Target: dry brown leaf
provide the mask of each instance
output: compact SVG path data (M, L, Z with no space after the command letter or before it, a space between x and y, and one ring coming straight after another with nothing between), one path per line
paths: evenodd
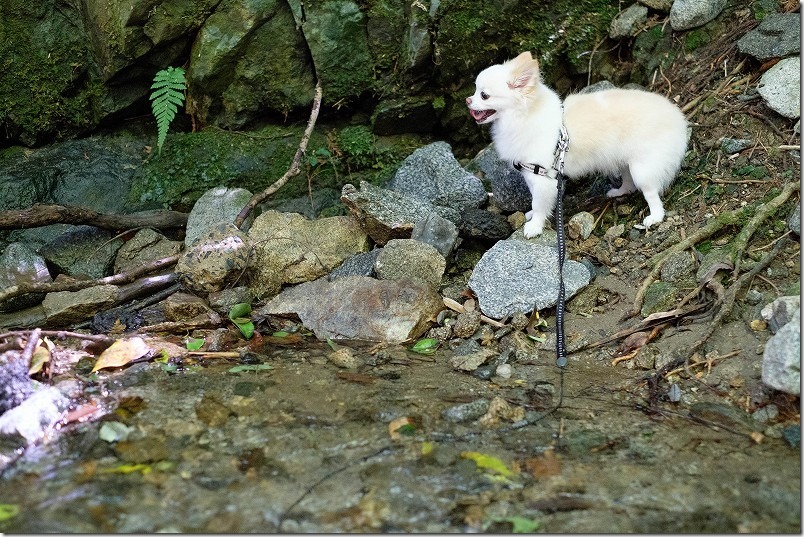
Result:
M152 350L141 337L134 337L129 339L119 340L115 342L108 348L102 352L92 370L92 373L104 368L122 367L152 351Z
M537 479L560 475L562 469L562 465L560 459L555 454L554 450L548 449L542 456L528 459L524 461L525 470L532 476Z

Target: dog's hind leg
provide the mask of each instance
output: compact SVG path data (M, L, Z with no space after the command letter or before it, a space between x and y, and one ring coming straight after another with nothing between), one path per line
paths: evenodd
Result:
M622 177L622 183L620 187L610 189L606 194L607 197L617 197L633 193L637 190L637 188L634 183L633 179L628 167L623 168L621 175Z
M641 191L649 207L649 215L642 221L646 229L664 220L665 212L660 196L664 183L662 180L663 171L650 164L632 163L630 170L630 176L635 187Z

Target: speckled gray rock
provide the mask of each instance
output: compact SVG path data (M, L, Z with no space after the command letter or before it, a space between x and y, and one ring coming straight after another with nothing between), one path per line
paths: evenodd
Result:
M500 319L518 312L529 313L535 308L539 310L556 305L558 290L558 250L547 246L533 245L523 241L513 240L505 240L497 243L482 256L467 284L477 295L481 311L490 318ZM567 300L589 283L590 277L588 269L580 263L567 259L564 266L564 279Z
M481 322L481 314L479 310L475 310L459 314L452 327L454 337L461 338L469 338L480 328Z
M642 5L635 3L620 12L612 21L610 26L609 37L613 39L617 39L636 35L647 20L648 8Z
M678 31L687 30L701 26L709 22L715 18L720 14L727 4L727 0L674 0L670 10L670 23L673 30Z
M764 384L778 390L795 395L800 395L801 344L800 323L800 309L798 309L787 324L786 324L773 336L767 342L763 353L762 370L762 380Z
M583 94L592 93L605 90L612 89L616 87L613 83L607 80L602 80L595 83L584 87L579 93Z
M464 422L473 421L485 415L489 407L489 400L485 399L477 399L468 403L459 404L448 408L442 411L442 417L447 420L453 422Z
M434 247L443 257L448 258L457 246L459 237L457 226L452 222L442 217L435 213L430 213L415 223L412 231L411 238L428 244Z
M347 276L330 281L324 278L287 288L257 311L263 315L297 315L305 327L313 331L318 339L338 339L398 343L405 342L417 338L429 328L430 322L444 306L441 297L428 286L409 280L387 281L361 276Z
M491 144L478 153L466 168L472 171L478 173L483 181L489 184L491 189L491 203L504 212L527 211L531 209L531 196L521 172L513 168L510 163L501 160Z
M185 239L185 245L190 246L208 233L210 229L220 223L233 223L238 214L246 205L252 196L250 191L240 188L227 188L222 186L208 190L195 203L188 217ZM247 220L246 225L251 221Z
M22 284L46 283L52 281L44 259L25 244L18 242L13 242L7 246L0 256L0 290ZM0 312L14 311L40 303L45 295L41 293L31 293L14 297L0 303Z
M665 262L662 267L660 273L662 281L669 282L676 282L688 277L692 278L696 268L696 262L694 257L689 251L682 251L671 255Z
M737 139L724 137L721 141L721 149L724 153L728 154L732 154L737 153L750 147L755 143L751 140L747 139Z
M434 212L456 224L460 221L460 213L453 208L439 207L395 191L378 187L362 180L359 191L354 185L346 184L342 189L341 200L366 233L379 245L383 245L392 239L403 238L410 238L415 223Z
M487 200L487 194L480 180L462 167L455 158L448 143L442 141L433 143L418 149L406 158L387 187L410 197L436 205L461 209L481 206Z
M242 277L251 260L252 242L248 235L239 230L233 224L218 224L203 237L196 241L193 246L184 252L177 263L175 271L183 286L194 293L204 296L211 292L219 291Z
M654 10L666 13L669 13L673 2L673 0L639 0L639 4L640 3Z
M786 58L780 61L763 74L758 85L758 91L769 107L785 117L794 119L800 117L800 56Z
M446 267L446 260L433 246L413 239L393 239L388 242L377 257L374 267L377 278L383 280L393 280L408 279L424 283L434 289L438 289Z
M741 53L749 55L761 61L777 58L781 58L800 53L801 47L801 17L799 13L770 13L762 20L758 26L741 37L737 42L738 49Z

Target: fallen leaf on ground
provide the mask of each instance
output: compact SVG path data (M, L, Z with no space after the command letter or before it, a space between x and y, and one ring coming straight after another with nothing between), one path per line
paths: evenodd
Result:
M490 471L505 477L512 477L516 474L506 466L505 463L498 458L478 452L468 451L461 452L461 458L473 460L478 468Z
M91 372L95 372L101 369L106 368L121 367L144 356L152 350L141 337L134 337L133 338L117 341L104 351L100 355Z

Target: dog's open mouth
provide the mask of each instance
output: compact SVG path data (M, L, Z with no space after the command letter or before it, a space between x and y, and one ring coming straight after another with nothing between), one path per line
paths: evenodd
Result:
M470 113L474 120L478 123L480 123L486 120L497 112L492 109L488 110L476 110L470 109Z

